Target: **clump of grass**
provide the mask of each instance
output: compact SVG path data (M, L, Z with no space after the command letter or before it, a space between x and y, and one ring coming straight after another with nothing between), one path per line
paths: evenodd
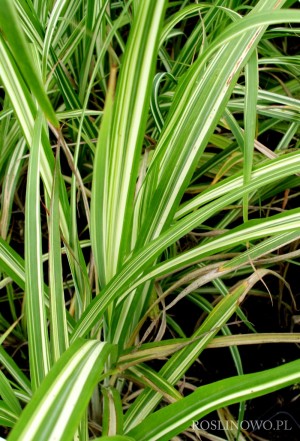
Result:
M55 439L168 440L182 433L191 437L192 422L217 409L240 402L238 424L243 418L245 401L298 382L300 362L296 360L268 370L245 375L238 345L270 343L299 343L299 333L256 333L253 325L247 321L242 302L265 276L279 277L282 283L287 283L276 271L279 262L297 262L300 233L300 210L289 205L299 186L299 56L290 56L289 43L299 29L284 25L300 23L300 14L293 1L261 0L253 7L245 1L210 3L154 1L46 1L2 0L0 17L1 139L1 225L0 258L3 313L1 319L0 421L9 440L50 440ZM228 347L236 369L236 376L199 387L195 381L192 394L177 386L206 347ZM196 307L200 318L193 333L187 334L181 322ZM235 334L228 323L237 318L248 329L243 335ZM245 439L239 429L227 437ZM174 315L174 306L179 311L184 300L186 309Z

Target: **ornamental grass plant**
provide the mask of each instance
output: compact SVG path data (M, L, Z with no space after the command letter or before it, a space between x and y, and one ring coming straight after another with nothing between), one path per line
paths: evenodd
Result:
M297 317L297 300L286 279L287 269L299 265L300 211L297 204L299 189L300 59L297 51L300 17L299 3L292 0L214 0L210 2L156 0L0 0L0 145L0 262L1 278L0 413L1 437L10 441L92 440L137 441L213 438L213 434L197 431L192 423L216 410L236 423L221 439L255 439L241 427L246 401L300 382L300 359L250 373L240 348L248 345L281 344L295 346L300 340L298 332L270 332L259 333L247 316L247 301L257 302L261 295L289 311L289 317ZM203 351L216 351L223 346L235 369L234 374L205 384L190 375L190 367L200 362Z

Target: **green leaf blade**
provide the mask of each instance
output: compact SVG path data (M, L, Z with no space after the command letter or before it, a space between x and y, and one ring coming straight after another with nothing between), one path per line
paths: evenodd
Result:
M72 437L75 433L96 384L100 379L102 371L110 356L114 357L114 349L111 345L94 341L87 341L79 340L70 347L53 367L22 414L22 416L10 434L9 441L16 441L24 438L29 441L52 440L63 441Z
M9 0L2 0L2 5L0 17L0 24L4 38L6 38L14 55L15 59L21 70L23 75L35 96L46 116L55 127L59 127L59 124L52 106L46 94L39 75L36 70L36 68L33 63L32 58L21 27L19 21L13 2Z
M36 390L49 370L50 365L48 332L47 327L44 292L43 270L42 265L42 244L40 210L40 167L41 145L41 138L43 119L40 113L35 125L27 179L25 235L25 277L26 305L29 346L29 355L31 371L32 390Z
M279 389L299 382L300 376L300 361L297 360L278 367L257 373L244 375L230 378L223 380L201 387L190 395L182 400L154 413L133 429L125 434L141 441L167 441L189 427L192 427L193 421L196 421L216 409L273 392Z

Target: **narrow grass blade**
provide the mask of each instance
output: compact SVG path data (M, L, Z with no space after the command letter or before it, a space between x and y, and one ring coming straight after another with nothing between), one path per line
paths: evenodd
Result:
M50 330L52 362L56 362L68 347L68 332L67 325L65 304L63 284L63 278L61 256L61 240L59 224L60 213L59 212L59 194L61 173L60 172L60 156L58 147L53 180L53 189L50 207L49 230L49 280L50 302Z
M0 75L2 79L4 87L11 101L16 117L23 132L28 146L32 146L32 136L37 113L36 107L32 97L16 64L7 45L3 39L0 32ZM50 199L52 187L52 180L54 165L54 160L49 141L49 140L43 127L42 140L43 148L41 154L41 175L47 193ZM66 191L62 184L61 189L61 201L60 208L62 212L61 221L61 227L65 238L68 240L69 234L68 235L67 220L69 215L68 210L68 205L66 202Z
M175 384L198 357L207 345L225 324L232 315L236 311L246 295L254 284L264 276L268 272L265 270L259 270L236 287L233 288L231 292L218 303L199 328L195 332L192 337L195 341L175 354L168 360L160 371L160 375L164 377L171 385ZM125 415L124 429L127 431L141 422L145 417L151 413L160 400L162 396L149 390L145 390L130 408Z
M99 438L95 438L95 440L93 441L136 441L136 438L128 437L130 436L120 435L115 435L113 436L104 436Z
M44 42L42 60L42 73L43 79L45 82L47 70L47 65L49 58L49 53L55 28L60 17L61 12L66 4L66 0L57 0L51 12L51 14L48 20L46 32Z
M15 381L24 392L29 398L32 394L32 392L30 382L19 367L17 365L13 359L7 353L2 346L1 344L0 347L0 362L10 374Z
M158 373L153 370L147 365L139 364L141 365L133 366L126 370L123 377L127 378L137 384L140 384L145 387L150 388L155 391L162 395L167 402L172 402L180 400L182 396L178 390L173 386Z
M36 110L29 92L24 80L21 76L20 72L5 41L0 32L0 53L1 57L0 70L0 75L5 89L10 99L16 115L18 119L26 140L29 144L32 138L32 130L34 123L34 118L36 115Z
M89 341L77 340L63 355L53 367L33 397L24 410L21 417L10 434L8 440L13 441L24 439L31 441L45 440L50 441L62 441L72 438L86 409L94 388L101 377L104 366L110 360L110 356L114 359L114 348L110 345L96 341Z
M14 151L8 164L6 169L5 174L3 185L1 205L2 208L1 213L1 223L0 221L1 229L0 234L3 239L6 239L10 224L12 206L16 188L17 188L19 176L21 171L22 166L24 161L23 156L25 152L26 144L22 138L19 142Z
M1 400L0 401L0 425L3 427L14 427L18 418L18 416L11 411L11 410L7 404Z
M43 119L40 113L39 115L34 130L30 156L27 180L25 223L25 272L26 306L29 354L32 388L36 390L49 370L49 345L45 304L42 260L42 243L41 228L40 205L40 166L41 138Z
M102 432L103 436L110 436L124 433L123 432L123 416L122 403L119 391L114 388L111 387L102 389L103 403L102 428Z
M103 216L101 224L100 221L102 214L102 207L106 205L107 191L108 191L104 180L109 161L108 156L108 151L110 143L114 95L116 78L116 71L114 68L111 73L110 82L106 99L104 115L102 121L95 155L91 202L91 245L93 250L97 274L102 285L105 285L106 275L106 266L104 252L106 248L106 242L107 238L105 234L104 234L107 229L106 223L107 221Z
M85 47L84 53L84 57L80 73L79 91L79 98L83 101L84 97L84 93L86 93L86 85L88 82L88 78L94 52L95 47L98 42L99 45L99 39L102 45L104 40L106 29L106 24L104 18L103 18L108 5L108 0L102 0L101 3L101 7L98 13L98 7L99 5L93 2L88 2L86 20L86 32L84 45Z
M102 230L102 237L105 237L105 242L99 242L98 247L104 248L101 252L104 258L104 268L100 273L105 273L105 280L100 279L102 286L109 281L120 267L130 250L131 244L131 227L136 180L138 175L139 157L141 150L149 107L152 83L158 47L159 37L166 4L165 0L154 2L148 0L139 5L136 16L131 29L118 80L112 123L110 145L105 164L105 173L102 177L102 187L106 189L107 195L99 209L100 215L98 219L99 226Z
M243 168L244 172L244 182L247 186L251 178L253 160L254 142L256 138L256 128L257 116L256 111L258 91L258 74L257 55L257 51L254 51L249 60L246 66L245 71L246 86L245 97L244 126L244 166ZM248 219L248 196L247 194L243 196L243 217L245 223Z
M22 29L13 2L9 0L2 0L0 23L2 34L7 41L18 65L31 90L34 94L43 111L44 111L47 118L54 126L58 127L59 124L52 106L46 94L39 75L36 68L33 63L31 54Z
M178 351L191 344L195 341L193 338L184 338L182 339L178 339L166 340L157 342L142 344L140 348L134 348L126 350L124 354L120 356L118 363L118 368L128 368L137 364L142 363L146 361L158 359L163 359L170 355ZM197 340L202 337L201 336L195 339Z
M0 268L3 272L11 277L11 278L21 289L25 290L25 264L24 259L21 258L19 254L14 251L7 242L5 242L0 236ZM73 329L75 323L73 317L66 311L68 326L69 330ZM49 307L49 292L48 288L44 283L44 295L46 302L46 306Z
M9 408L16 416L20 416L22 409L20 404L14 393L14 392L8 380L1 370L0 373L0 396L1 396L3 400Z
M25 288L25 262L14 249L10 247L6 241L0 237L0 267L1 271L8 275L16 284L24 290Z
M278 367L257 373L228 378L199 388L181 401L170 405L158 411L144 419L145 420L133 429L126 433L139 441L167 441L189 427L192 427L193 421L196 421L216 409L266 394L299 382L300 376L300 361L298 360Z
M284 343L291 343L291 344L300 342L300 333L260 333L258 334L249 334L233 335L220 337L216 337L213 341L208 344L207 348L216 348L233 346L238 345L268 344L273 343L273 344Z
M279 181L286 176L285 174L294 161L300 160L300 155L297 153L291 155L287 154L277 159L269 161L264 164L255 167L248 185L248 193L263 187L269 185L269 179L272 179L271 176ZM176 214L176 220L186 215L197 208L200 207L210 201L219 197L222 193L234 191L234 188L243 188L243 182L242 173L223 180L223 182L217 184L196 196L185 204L183 204ZM294 169L293 173L297 173L296 169Z

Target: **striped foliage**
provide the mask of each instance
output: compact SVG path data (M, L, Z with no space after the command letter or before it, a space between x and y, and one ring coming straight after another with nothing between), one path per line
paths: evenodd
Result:
M257 282L279 279L279 294L271 292L272 300L292 318L297 310L294 297L282 300L289 265L299 265L300 210L295 203L299 185L299 59L290 44L299 33L300 13L293 0L259 0L255 2L216 0L209 2L153 0L0 0L0 192L0 279L2 309L0 315L0 423L7 440L107 440L118 441L178 439L191 434L193 421L225 406L240 402L237 423L245 416L245 401L299 382L299 360L245 376L246 363L239 350L240 345L276 344L299 345L299 333L258 333L248 319L244 300L256 301L255 295L267 298ZM200 386L198 382L184 383L192 365L200 360L204 350L226 346L234 367L232 377ZM200 318L192 331L186 329L183 318L195 309ZM229 324L236 319L245 323L243 335ZM244 435L238 428L234 436L244 439ZM221 421L226 411L219 410Z

